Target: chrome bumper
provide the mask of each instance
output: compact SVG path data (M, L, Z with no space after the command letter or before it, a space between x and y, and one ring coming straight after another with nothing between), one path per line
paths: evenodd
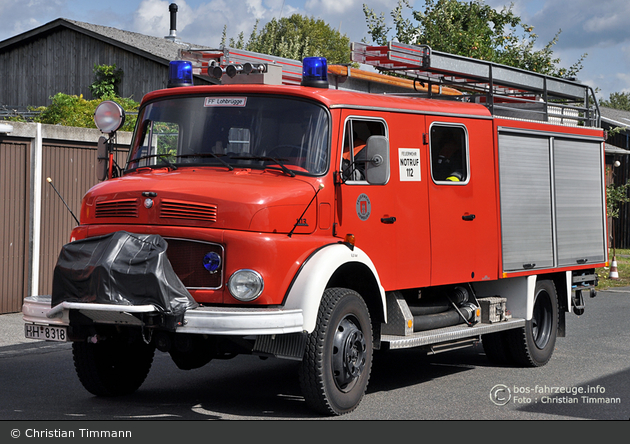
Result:
M303 332L303 317L302 310L298 309L228 307L201 307L186 312L182 326L178 327L175 332L180 333L247 336L248 335L270 335ZM51 296L33 296L25 298L22 310L24 323L51 325L69 325L69 314L71 310L77 310L98 324L131 325L144 326L140 316L133 315L159 313L153 305L128 306L109 304L66 302L51 307Z

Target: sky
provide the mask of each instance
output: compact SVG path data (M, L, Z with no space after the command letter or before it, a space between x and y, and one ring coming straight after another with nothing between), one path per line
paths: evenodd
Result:
M227 37L236 38L241 31L248 37L257 19L261 27L272 18L286 17L296 13L320 18L355 42L369 37L363 11L363 4L389 19L389 14L399 0L137 0L0 0L0 15L2 22L0 29L0 41L12 37L59 18L66 18L161 37L169 34L169 3L178 4L177 35L183 42L215 47L219 46L223 29L227 24ZM553 48L554 56L561 58L559 65L568 68L584 54L583 68L578 74L578 80L594 88L599 99L608 99L612 92L630 92L630 0L512 0L485 0L486 4L499 9L512 4L513 10L526 23L534 27L540 49L560 31L559 40ZM408 0L414 10L422 10L426 0Z

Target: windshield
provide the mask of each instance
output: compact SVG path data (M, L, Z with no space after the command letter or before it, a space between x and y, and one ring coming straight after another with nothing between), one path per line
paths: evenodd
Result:
M321 175L327 171L329 150L329 116L325 108L303 100L266 96L237 96L185 97L171 98L150 103L141 110L126 170L131 170L141 167L165 167L176 168L181 166L208 165L230 168L275 168L293 176L297 174Z

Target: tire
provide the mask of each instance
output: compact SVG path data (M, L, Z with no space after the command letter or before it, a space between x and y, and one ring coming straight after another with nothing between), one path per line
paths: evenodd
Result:
M367 306L359 294L352 290L340 288L329 288L324 293L320 306L315 330L308 336L307 347L299 371L301 388L307 403L314 410L325 415L341 415L351 412L358 406L364 395L370 376L373 353L373 344L371 320Z
M550 359L554 351L558 327L558 303L556 289L552 280L537 281L535 290L533 314L532 319L527 321L525 327L511 332L510 348L513 359L516 364L528 367L537 367L545 365Z
M74 342L72 346L75 369L80 381L86 390L97 396L117 396L130 394L136 391L142 384L148 375L153 359L155 350L154 346L140 341L130 342L112 339L94 344L83 342Z
M510 332L499 332L482 335L482 343L486 356L491 363L497 365L509 365L514 363L509 349L510 345L508 336Z

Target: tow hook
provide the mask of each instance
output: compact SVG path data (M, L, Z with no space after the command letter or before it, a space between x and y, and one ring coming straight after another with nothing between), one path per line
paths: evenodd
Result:
M585 306L584 301L582 294L582 290L581 289L577 289L573 294L572 299L573 313L579 316L579 315L583 315ZM594 289L591 289L591 295L593 290Z

